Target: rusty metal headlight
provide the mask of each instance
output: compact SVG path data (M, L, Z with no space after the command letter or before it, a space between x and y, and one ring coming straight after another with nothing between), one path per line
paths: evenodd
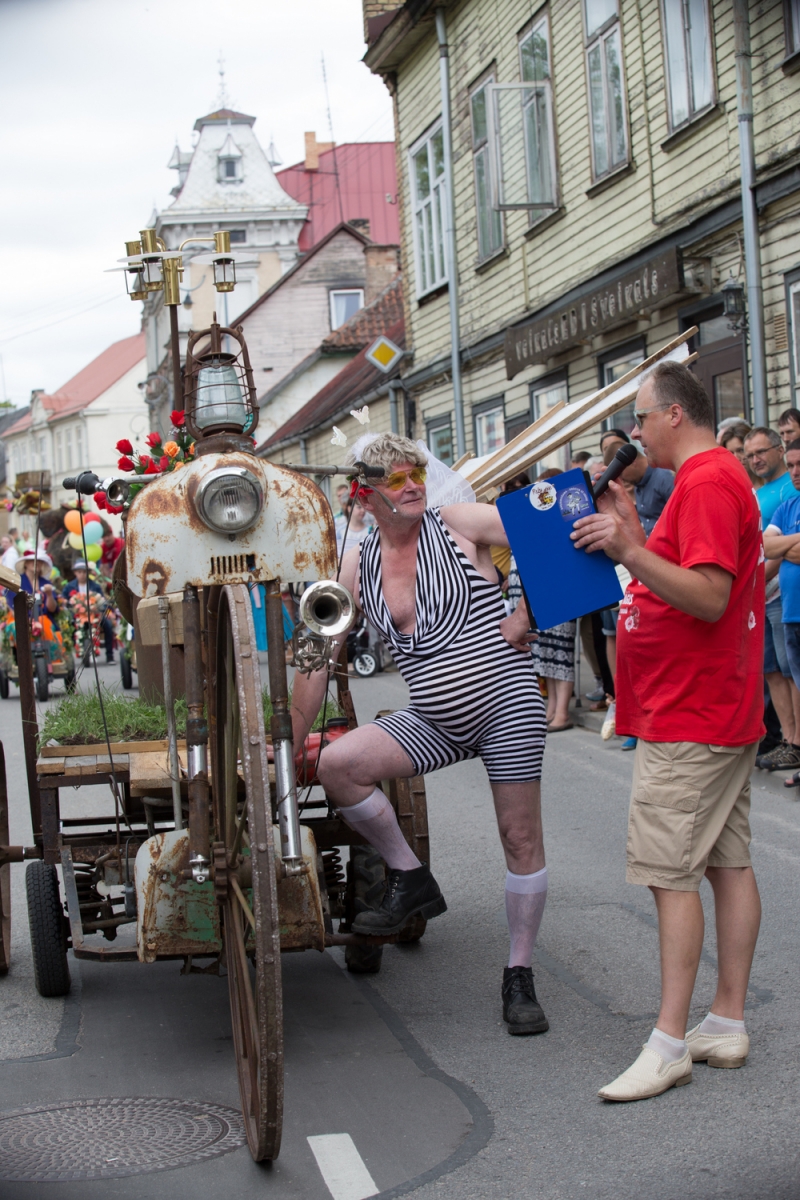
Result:
M235 533L244 531L252 527L258 519L264 502L264 495L261 483L253 473L243 468L230 468L224 467L210 471L198 488L196 502L199 516L210 529L220 533Z

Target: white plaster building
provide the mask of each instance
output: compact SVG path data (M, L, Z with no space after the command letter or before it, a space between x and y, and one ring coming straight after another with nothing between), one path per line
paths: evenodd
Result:
M114 343L50 396L40 390L32 393L30 411L3 432L6 449L7 485L12 489L17 476L45 471L52 481L52 504L76 497L60 487L63 477L91 469L101 478L118 473L116 442L127 437L137 449L145 449L144 439L149 431L149 415L142 388L146 378L145 337L142 333ZM21 517L19 523L22 527L32 519Z

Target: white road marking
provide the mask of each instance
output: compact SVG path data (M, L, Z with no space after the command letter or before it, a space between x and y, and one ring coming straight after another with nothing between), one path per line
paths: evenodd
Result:
M308 1141L322 1176L334 1200L363 1200L378 1194L378 1189L367 1169L349 1133L309 1136Z

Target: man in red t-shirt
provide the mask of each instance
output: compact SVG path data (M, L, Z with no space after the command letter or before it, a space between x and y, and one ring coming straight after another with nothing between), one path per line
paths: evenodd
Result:
M617 674L617 732L637 738L627 846L627 881L650 886L656 900L661 950L662 1000L656 1027L635 1064L598 1093L607 1100L638 1100L689 1082L695 1061L721 1067L741 1067L749 1051L743 1009L760 919L760 899L749 856L750 777L763 727L764 562L759 509L742 464L714 442L712 406L701 383L685 366L669 361L657 365L637 392L635 438L640 439L651 465L676 470L674 491L647 542L634 507L621 484L614 483L599 503L600 513L575 522L575 543L589 552L603 550L629 570L633 578L619 609ZM685 1032L705 927L698 888L704 874L711 884L715 900L719 969L717 990L711 1011L698 1027Z

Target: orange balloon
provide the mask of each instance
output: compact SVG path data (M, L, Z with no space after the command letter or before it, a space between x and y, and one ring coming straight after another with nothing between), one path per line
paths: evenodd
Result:
M71 533L76 534L80 534L82 528L81 515L77 510L71 510L65 515L64 522L66 529Z

